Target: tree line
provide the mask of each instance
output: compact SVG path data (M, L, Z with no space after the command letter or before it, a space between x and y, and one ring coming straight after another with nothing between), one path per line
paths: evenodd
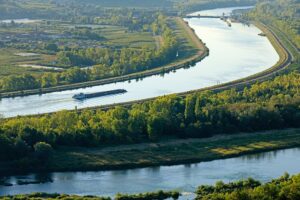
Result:
M43 142L55 148L60 145L89 147L94 146L113 144L135 143L149 141L155 141L167 136L182 138L198 138L209 137L218 134L231 134L241 132L248 132L295 127L300 127L300 73L290 73L262 83L258 83L241 91L231 90L215 93L209 91L192 94L182 97L174 95L167 96L143 103L134 105L129 108L117 107L104 111L100 109L94 110L86 109L82 111L61 111L56 113L39 116L21 117L9 119L2 119L0 126L0 160L20 159L33 154L35 144Z
M115 198L106 197L92 196L93 195L83 196L70 195L62 194L56 194L38 193L26 194L28 195L23 194L11 196L5 196L1 197L0 195L0 200L21 199L31 200L35 200L46 199L51 200L55 199L68 200L72 199L73 200L113 200L111 199L118 200L158 200L171 199L176 200L180 197L180 193L176 191L163 191L162 190L155 192L151 192L136 194L129 195L127 194L116 194Z
M292 176L286 173L279 178L263 184L260 182L251 178L234 182L228 183L227 184L219 180L214 186L210 185L202 185L197 188L196 192L196 196L195 200L300 200L300 174ZM26 195L22 194L11 196L6 196L0 197L0 200L21 199L35 200L42 199L60 199L65 200L69 199L80 200L111 200L112 198L108 197L90 196L81 196L60 194L34 193L32 194L28 194ZM153 192L129 195L123 194L117 194L114 199L117 200L158 200L169 199L171 198L175 200L178 199L181 194L176 191L160 191L156 192Z
M211 186L207 185L198 187L196 192L197 196L194 200L264 200L296 200L300 199L300 175L291 176L288 174L286 174L281 177L270 182L263 184L253 179L249 178L250 179L235 182L226 184L221 181L217 182L215 186Z

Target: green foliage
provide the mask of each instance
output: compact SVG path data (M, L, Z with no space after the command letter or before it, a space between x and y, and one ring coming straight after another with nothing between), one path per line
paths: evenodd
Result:
M34 76L27 74L23 74L25 75L17 76L13 75L6 77L1 81L0 82L0 86L3 90L12 91L18 90L33 89L39 87L39 83Z
M215 184L215 186L205 185L199 186L196 192L197 196L196 196L195 200L263 200L298 200L300 197L300 175L288 176L290 175L286 174L278 179L275 179L267 183L263 184L251 178L244 180L239 181L226 184L220 181ZM58 194L36 193L32 193L34 194L9 196L4 196L0 197L1 200L20 199L36 200L43 199L60 199L65 200L69 199L80 200L112 200L108 197L88 196L82 196ZM176 191L160 191L156 192L153 192L129 195L123 194L117 194L114 199L117 200L158 200L169 199L171 198L175 200L179 198L180 193Z
M115 200L155 200L153 199L162 200L171 198L175 200L179 199L180 193L176 191L171 191L167 192L163 191L159 191L157 192L153 192L137 194L131 195L117 194L115 198Z
M66 48L58 47L57 44L52 42L44 44L43 49L51 53L56 53L56 64L69 69L66 70L60 73L45 73L40 76L34 76L26 74L17 76L13 75L8 76L0 80L0 89L2 92L17 91L32 89L44 88L73 83L84 82L123 75L146 70L161 66L170 62L176 59L176 55L179 47L179 42L177 41L176 34L172 33L167 17L159 13L149 13L145 16L150 16L148 20L143 20L136 23L140 26L141 24L150 26L155 25L156 29L152 31L150 27L146 31L151 32L155 31L155 34L161 35L162 41L163 41L159 48L151 48L146 46L142 48L110 48L106 47L80 48ZM100 36L90 30L93 30L89 28L76 28L73 34L81 41L86 39L89 40L101 40ZM130 22L126 23L123 24L129 26ZM135 18L133 15L131 19ZM73 66L80 66L78 67L71 67Z
M299 12L300 6L300 2L297 0L276 0L270 1L272 0L268 0L259 2L254 10L247 15L251 18L257 19L258 18L264 22L270 24L278 29L283 32L284 32L287 37L292 40L299 52L300 46L300 16Z
M258 1L256 0L187 0L189 1L183 0L174 0L174 2L176 2L174 6L179 13L180 14L185 14L194 11L204 10L218 8L226 7L243 6L248 6L253 5Z
M287 174L280 178L271 181L271 182L264 184L259 183L259 182L252 179L225 184L220 182L213 186L199 186L196 192L197 194L196 200L241 200L241 199L246 200L270 199L275 200L298 200L300 197L300 175L296 175L291 177Z
M34 145L34 152L37 157L40 160L44 160L42 161L48 160L51 155L53 150L51 145L44 142L39 142Z
M78 196L74 195L56 194L38 193L33 193L31 194L25 195L19 194L21 195L10 196L6 196L0 197L0 200L17 200L15 199L22 200L38 200L42 199L53 200L57 199L66 200L111 200L111 198L107 197L102 197L94 196L88 195L90 196Z
M250 87L238 92L234 90L228 90L223 92L215 93L209 91L192 94L185 97L179 97L175 95L167 96L140 104L136 104L129 108L118 107L104 111L100 109L96 110L84 110L80 112L74 111L61 111L56 113L39 116L23 117L2 120L0 127L5 142L13 152L16 140L22 140L32 148L38 142L46 142L55 147L57 145L80 146L95 146L109 144L133 143L146 141L157 140L164 136L168 136L188 138L203 138L218 134L231 134L237 132L251 132L274 129L278 129L294 127L299 127L300 123L300 73L290 73L262 83L255 84Z
M49 51L55 52L58 51L58 46L54 43L49 43L45 44L44 48Z
M67 195L63 194L57 194L37 193L33 193L31 194L25 195L5 196L0 197L0 200L20 199L33 200L47 199L50 200L58 199L65 200L71 200L69 199L76 200L111 200L111 198L110 197L106 197L92 196L91 195L85 196ZM114 199L117 200L162 200L171 198L175 200L179 199L180 193L176 191L159 191L157 192L152 192L136 194L132 195L122 194L117 194Z

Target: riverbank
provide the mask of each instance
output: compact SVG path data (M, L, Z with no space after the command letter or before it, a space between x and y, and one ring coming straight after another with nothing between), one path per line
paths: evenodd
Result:
M279 42L277 38L269 30L267 33L267 27L264 30L268 35L271 40L272 38L272 45L276 45L276 49L282 53L279 54L284 54L280 57L283 58L275 65L272 68L260 73L254 75L248 78L241 79L227 83L208 87L204 87L201 89L196 89L200 87L198 87L194 90L189 90L185 92L177 93L175 94L179 96L184 96L198 92L209 90L217 92L233 88L237 89L242 91L245 87L257 82L262 82L260 81L268 80L278 75L277 71L278 72L282 70L284 71L289 65L292 59L288 51L284 51L283 46ZM116 106L120 106L129 107L135 104L137 104L155 100L159 96L155 97L146 98L142 98L138 100L126 101L120 103L116 103L112 104L110 100L105 104L101 106L97 105L91 105L86 108L81 108L77 111L86 110L100 110L98 109L106 110L112 108ZM74 107L69 107L70 110L76 108ZM260 36L254 35L259 38ZM261 24L262 28L264 26ZM274 63L278 60L276 59ZM51 112L46 112L49 113Z
M280 130L252 133L242 133L231 135L222 135L209 138L199 139L170 139L155 143L150 143L127 145L113 146L94 148L79 148L61 147L57 148L49 162L43 168L39 165L34 166L31 162L24 163L24 161L16 162L10 162L0 163L0 173L5 174L9 174L44 171L46 172L71 171L86 171L109 170L126 169L152 166L171 165L191 163L235 157L242 155L287 148L300 147L300 129L287 129L285 130Z
M37 200L43 199L54 200L52 199L68 200L72 199L73 200L113 200L111 199L118 200L139 200L160 199L158 200L170 199L177 200L181 194L177 191L165 191L159 190L161 191L153 192L143 193L128 195L130 194L119 194L121 193L116 194L114 198L108 197L93 196L91 195L83 196L73 195L57 194L37 193L27 194L23 194L12 196L0 196L0 200L6 200L11 198L16 199Z
M0 93L0 98L5 98L21 96L25 96L37 94L41 94L61 91L81 88L107 84L143 78L143 77L155 75L168 72L185 67L188 67L193 64L200 61L205 58L209 54L209 50L202 41L198 37L194 32L182 18L177 17L173 18L174 22L179 27L179 31L185 32L186 39L189 44L196 50L192 55L188 55L181 59L164 66L156 67L150 70L143 71L129 74L121 76L92 81L80 83L70 84L47 88L43 88L28 90L21 91L9 92Z
M184 96L198 92L207 91L219 92L222 91L234 88L237 90L242 90L247 87L254 83L261 82L268 80L275 77L286 70L292 62L293 58L292 54L288 48L284 44L281 39L271 28L266 25L262 23L257 21L252 23L261 30L266 36L278 54L279 58L278 62L272 67L266 70L250 76L222 84L216 85L195 90L186 91L186 92L179 93L175 94L179 96ZM117 103L80 109L79 110L91 109L94 110L99 109L106 110L118 106L130 107L134 104L137 104L155 100L155 99L159 97L155 97L149 98L139 100L129 101L122 103Z

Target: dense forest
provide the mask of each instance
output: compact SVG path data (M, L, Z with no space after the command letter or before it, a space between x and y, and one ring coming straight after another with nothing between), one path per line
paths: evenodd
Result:
M181 97L174 95L162 97L152 101L134 105L130 108L118 107L105 111L101 110L65 111L39 116L2 119L0 127L0 160L18 159L36 154L41 158L48 156L52 149L59 145L76 146L96 146L110 144L135 143L145 141L155 141L167 136L182 138L199 138L208 137L218 134L232 134L240 132L247 132L294 127L300 127L300 73L292 73L278 77L270 81L254 84L250 88L246 88L242 91L228 90L218 93L214 93L209 91L192 94L185 97Z
M215 186L199 186L196 192L197 194L196 200L296 200L300 199L300 175L291 176L287 174L277 179L275 179L270 182L263 184L257 181L250 178L249 179L231 183L226 184L221 181L217 182Z
M292 64L297 70L280 75L267 81L253 84L241 90L232 89L219 92L208 91L192 93L184 96L174 95L163 96L147 102L135 104L127 107L119 106L109 109L88 109L68 111L60 111L55 113L11 118L0 118L0 163L4 165L11 161L17 163L18 167L29 166L44 166L51 158L53 151L63 146L74 147L99 147L109 145L115 145L157 141L167 138L205 138L223 134L239 134L243 132L252 133L258 131L291 128L300 128L300 80L299 65L299 55L295 53L295 58ZM25 14L29 16L46 18L54 14L58 20L68 18L75 23L110 24L128 27L128 31L136 31L145 30L162 37L163 45L159 48L154 49L146 48L141 49L123 48L118 49L102 48L73 49L62 48L52 45L46 47L56 55L58 64L64 66L74 66L60 73L46 73L41 76L26 74L18 76L8 76L0 81L0 91L13 91L37 88L45 88L65 84L82 82L127 74L153 68L167 63L176 58L176 54L180 45L168 22L167 17L161 13L148 18L136 20L136 13L131 8L123 10L120 15L116 14L117 10L108 7L101 17L95 17L98 10L102 6L114 7L115 3L122 3L121 0L104 1L89 0L86 4L76 0L40 0L35 2L30 0L20 1L0 0L0 13L5 17L19 17ZM217 182L215 186L203 185L198 187L196 193L196 200L300 200L300 175L291 176L287 174L264 184L251 178L231 183ZM300 45L299 0L260 0L256 8L246 16L250 20L257 19L267 24L286 35L299 51ZM182 14L192 10L204 8L212 8L216 6L247 5L255 2L251 0L216 0L212 1L204 0L171 0L159 1L148 1L149 8L166 8L168 14ZM0 197L0 199L49 199L108 200L112 198L89 196L84 197L58 194L34 193L36 194ZM131 195L116 194L115 200L156 199L179 199L180 193L172 191L168 192L159 191L151 193ZM101 37L88 31L77 32L78 37ZM136 6L140 7L146 6L139 1ZM119 16L130 11L124 18ZM71 8L75 12L67 11L67 7ZM131 0L133 5L138 0ZM92 65L94 68L84 68ZM90 15L86 12L90 9Z

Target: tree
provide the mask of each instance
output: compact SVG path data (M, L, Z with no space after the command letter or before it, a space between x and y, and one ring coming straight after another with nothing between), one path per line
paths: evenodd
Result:
M51 145L47 143L43 142L39 142L34 145L34 151L37 158L42 161L47 161L49 159L53 152L53 149Z
M14 152L14 146L13 141L6 136L0 133L0 160L6 160L10 158L10 156L12 156Z
M71 65L71 61L69 57L68 57L66 52L62 51L61 51L57 53L57 59L60 64L68 66Z
M56 86L58 83L57 75L53 73L46 73L42 75L41 80L41 87L44 88L50 87L52 86Z
M84 70L79 69L81 68L75 67L73 68L72 68L68 70L64 73L65 79L70 83L74 83L86 81L88 80L88 75L86 71Z
M185 118L188 123L194 120L195 118L195 112L196 96L194 95L188 95L185 99L186 103L185 104L185 114L184 112Z
M54 43L50 43L46 44L44 48L49 51L56 52L58 51L58 46Z
M20 128L19 134L18 132L19 138L20 138L25 141L28 145L32 146L38 142L42 141L43 139L43 135L42 133L38 131L34 128L27 126Z
M164 132L164 119L162 117L158 116L151 116L148 120L147 128L148 136L150 140L157 140L159 136L163 134Z

